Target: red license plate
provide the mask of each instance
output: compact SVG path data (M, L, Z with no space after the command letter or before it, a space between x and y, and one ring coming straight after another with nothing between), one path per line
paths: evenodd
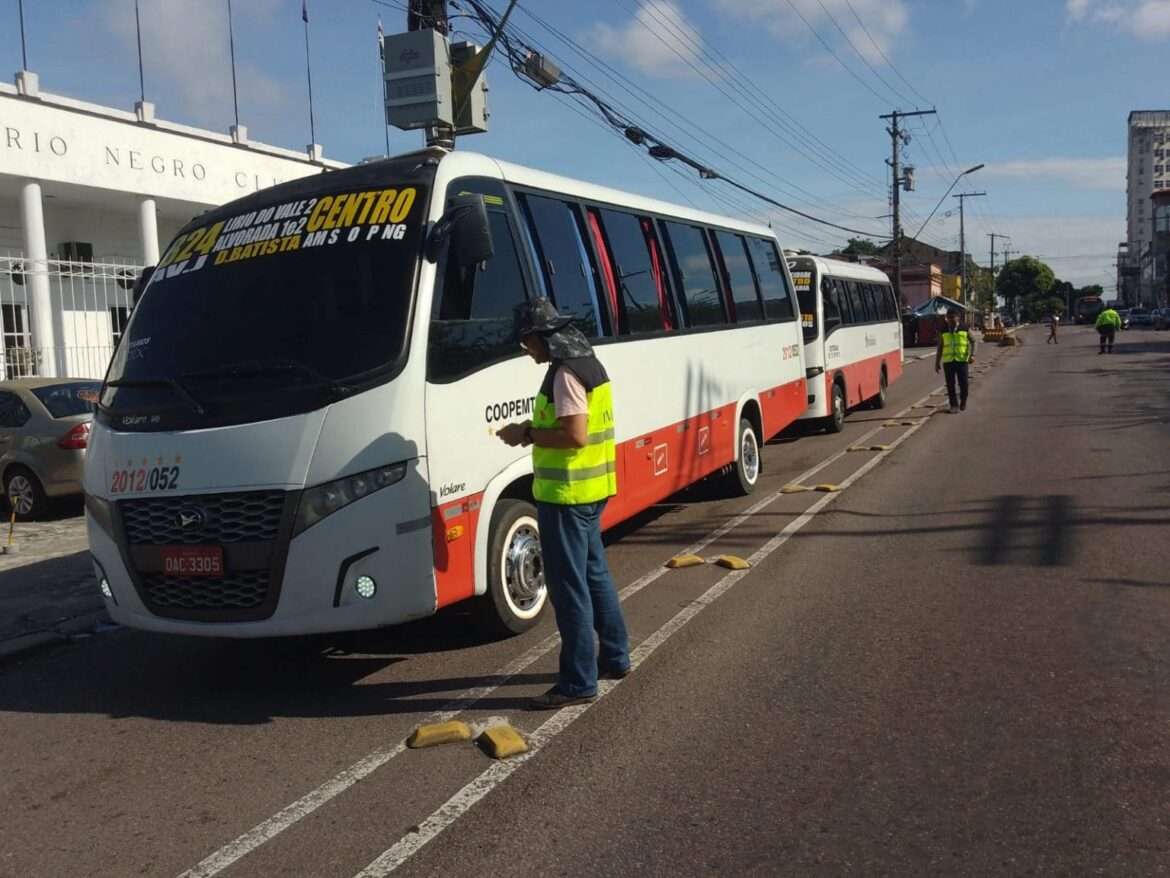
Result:
M174 546L161 548L164 575L168 576L185 577L209 577L218 578L224 575L223 547L219 546Z

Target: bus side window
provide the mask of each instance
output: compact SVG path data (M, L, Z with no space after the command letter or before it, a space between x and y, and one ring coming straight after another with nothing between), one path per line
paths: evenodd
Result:
M612 260L617 292L619 331L621 335L662 331L668 325L661 308L658 289L655 284L653 266L644 231L638 217L626 212L603 208L599 211Z
M685 314L687 327L697 327L726 324L727 320L705 235L700 228L675 222L661 222L666 237L681 307Z
M892 287L888 285L882 285L881 287L886 305L889 320L899 320L899 307Z
M598 295L582 234L581 223L576 206L556 199L533 195L522 195L518 197L525 207L537 253L540 272L552 300L561 314L574 316L577 327L591 339L603 335Z
M859 324L867 322L867 317L861 295L860 286L857 282L847 281L843 283L847 291L852 310L852 323Z
M827 278L822 278L820 285L825 331L826 335L842 323L843 319L836 297L832 281Z
M734 303L737 324L762 321L764 316L750 263L742 237L723 231L716 231L714 235L721 256L726 278Z
M880 314L878 308L878 302L874 295L874 285L867 283L859 283L858 286L860 290L867 315L868 322L877 322L880 318Z
M842 325L849 325L853 323L854 319L848 294L844 282L836 279L831 279L827 281L830 290L829 295L834 301L838 309L840 316Z
M452 193L465 190L486 191L488 214L495 253L491 259L478 265L457 266L444 254L433 301L428 346L428 379L438 381L451 380L494 362L520 353L513 334L513 314L515 306L527 298L527 285L502 188L488 181L474 181L467 184L456 183L451 186Z
M765 315L768 320L791 321L796 320L796 307L788 279L781 264L779 252L773 242L761 238L747 237L747 243L755 273L764 302Z

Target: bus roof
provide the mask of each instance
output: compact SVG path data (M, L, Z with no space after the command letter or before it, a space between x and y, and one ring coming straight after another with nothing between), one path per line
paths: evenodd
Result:
M468 175L493 176L517 185L563 193L584 199L682 219L697 223L726 228L775 239L775 232L765 225L642 196L628 192L507 162L469 151L457 150L444 155L440 163L440 174L451 177Z
M889 283L889 277L879 269L867 265L810 254L801 254L788 257L792 260L806 260L814 265L820 274L834 277L883 283Z

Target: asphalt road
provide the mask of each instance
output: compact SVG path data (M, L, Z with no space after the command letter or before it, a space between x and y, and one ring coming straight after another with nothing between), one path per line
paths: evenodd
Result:
M928 361L909 365L885 412L856 411L843 435L786 437L766 449L764 482L752 498L723 499L704 487L656 509L614 536L609 550L640 664L590 708L535 715L520 710L524 698L548 688L556 663L548 626L506 642L478 643L457 611L402 629L330 639L237 643L163 638L117 629L0 670L1 803L0 876L224 874L297 876L414 875L1156 875L1170 873L1170 542L1167 538L1170 430L1170 335L1130 331L1113 356L1098 357L1089 330L1066 329L1056 347L1032 330L1023 348L982 348L969 411L955 416L907 408L939 387ZM475 723L504 715L535 748L525 761L495 763L469 744L402 752L399 744L415 725L447 709ZM662 561L717 529L724 531L699 552L754 557L747 574L709 566L660 574ZM803 482L844 484L841 493L780 495L777 490L827 460ZM884 428L902 410L922 423ZM855 444L893 445L888 451L844 451Z

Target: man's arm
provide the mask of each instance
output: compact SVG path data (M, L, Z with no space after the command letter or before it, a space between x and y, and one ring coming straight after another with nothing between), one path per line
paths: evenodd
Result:
M563 448L568 449L585 447L588 441L588 415L584 414L560 416L558 427L550 428L529 429L528 434L534 444L548 448Z
M976 342L974 334L969 330L967 331L969 347L969 362L975 360Z
M943 342L942 335L940 332L939 339L936 349L935 368L936 373L941 370L941 362L943 350Z

